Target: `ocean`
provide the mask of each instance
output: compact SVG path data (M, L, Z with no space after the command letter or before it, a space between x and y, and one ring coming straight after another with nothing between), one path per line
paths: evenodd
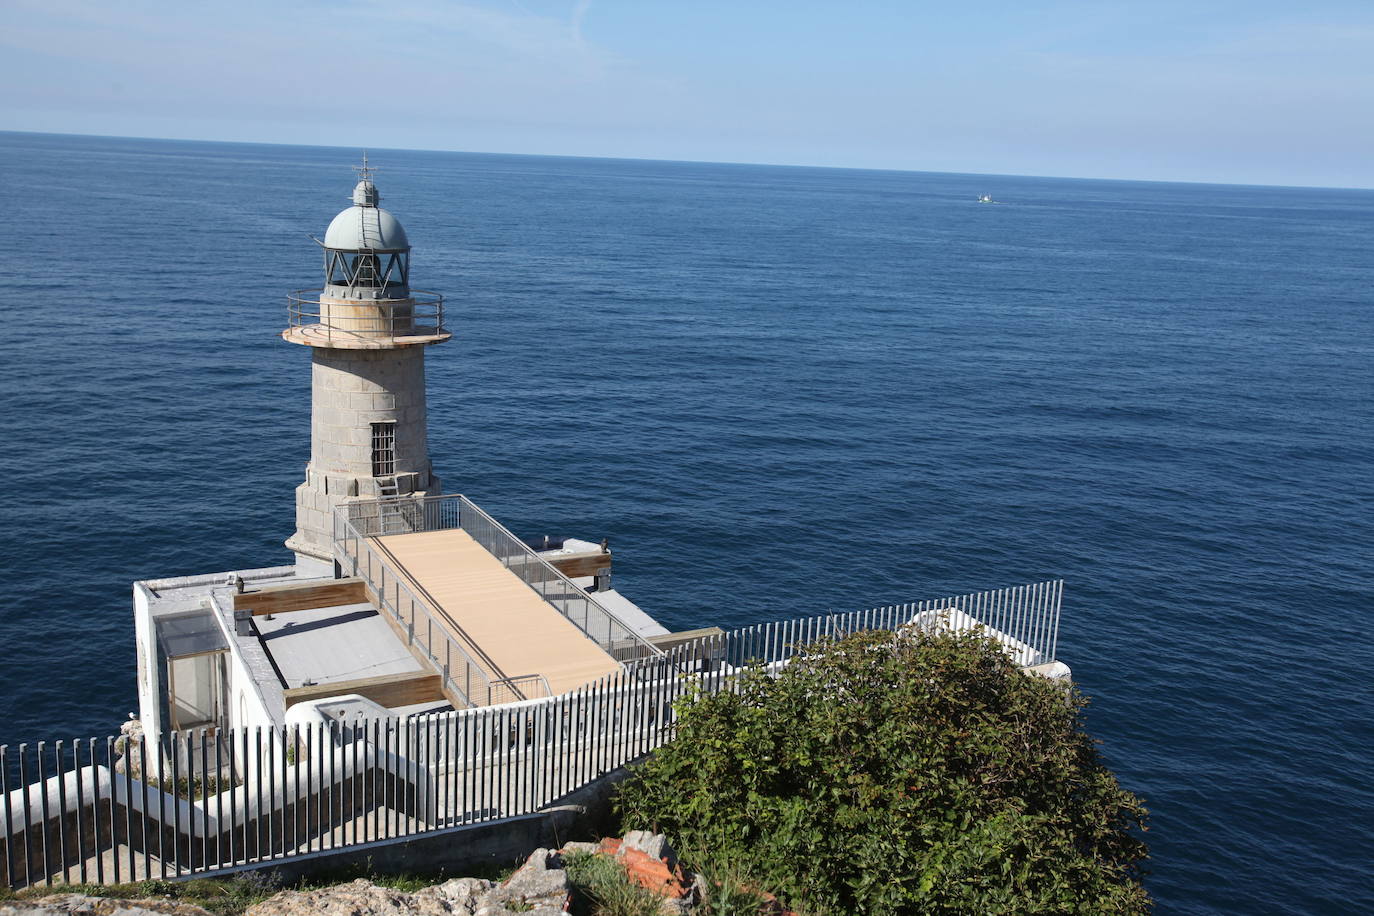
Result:
M1062 576L1067 582L1059 653L1093 701L1087 720L1112 768L1151 808L1149 885L1162 913L1249 914L1374 912L1373 680L1374 673L1374 192L370 150L384 204L404 222L414 247L413 285L445 293L454 341L428 351L431 457L449 492L464 492L522 536L609 538L618 588L672 629L746 623L933 597ZM5 205L0 250L9 287L0 362L8 456L0 551L7 594L0 620L0 743L112 734L135 704L132 580L288 563L295 488L308 456L309 354L280 340L288 290L320 285L317 236L347 202L359 150L0 133Z

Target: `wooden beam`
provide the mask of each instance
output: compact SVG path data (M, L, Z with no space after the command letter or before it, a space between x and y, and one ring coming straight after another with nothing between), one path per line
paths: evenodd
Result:
M253 616L263 615L363 603L368 601L363 581L358 578L343 578L322 583L318 582L292 583L268 586L235 594L233 604L235 610L251 609Z
M611 569L612 559L610 552L599 550L561 556L547 556L541 557L569 578L595 576L599 571Z
M348 694L361 695L387 708L395 708L423 703L448 701L442 690L440 675L425 671L417 671L293 688L284 691L286 708L299 703Z
M667 652L678 646L707 637L723 635L725 631L719 627L710 627L646 637L648 642L663 651Z

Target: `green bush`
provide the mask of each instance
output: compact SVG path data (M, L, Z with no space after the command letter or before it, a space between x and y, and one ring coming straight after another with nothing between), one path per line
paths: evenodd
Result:
M664 831L691 857L709 867L733 869L807 913L826 914L1145 913L1151 904L1139 881L1146 812L1137 798L1120 788L1081 726L1082 697L1064 685L1021 673L993 641L970 635L917 635L896 640L890 633L867 632L809 647L775 677L756 670L743 677L737 693L699 694L681 704L677 738L652 756L621 789L616 803L626 827Z

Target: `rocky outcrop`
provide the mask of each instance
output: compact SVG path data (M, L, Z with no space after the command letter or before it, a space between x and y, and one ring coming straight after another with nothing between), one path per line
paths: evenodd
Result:
M490 892L484 900L486 908L478 907L474 916L491 916L512 910L506 904L513 900L534 908L530 912L543 916L553 916L570 910L572 889L565 871L560 853L539 848L501 887Z
M247 913L262 916L303 916L308 913L324 916L396 916L400 914L417 914L421 916L448 916L452 914L471 914L475 893L485 892L488 882L482 882L480 887L473 887L473 879L462 879L411 893L375 885L363 878L349 883L307 891L284 891L247 909Z
M660 911L665 916L683 916L701 911L709 889L704 878L685 869L664 835L632 830L620 839L607 839L597 843L569 843L559 850L537 849L510 877L500 884L480 878L457 878L412 893L378 885L364 879L312 890L285 890L248 908L244 916L503 916L510 913L527 913L531 916L560 916L571 911L573 891L564 863L577 854L606 856L620 865L629 881L663 899ZM0 904L0 916L211 916L202 908L170 900L122 900L71 894ZM783 916L786 912L771 896L759 894L764 903L758 916Z
M246 916L372 916L470 916L476 912L479 902L493 887L492 882L473 878L459 878L412 893L376 885L365 879L308 891L284 891L249 908Z
M570 911L573 890L564 867L565 859L578 853L609 855L625 868L628 879L664 898L663 914L687 914L703 899L704 881L685 872L664 836L634 830L622 839L591 843L570 843L559 850L538 849L502 884L473 878L456 879L412 893L377 886L366 880L309 891L285 891L249 908L245 916L496 916L516 912L540 916L559 916Z
M0 916L212 916L200 907L168 900L147 899L135 900L94 897L82 894L60 894L28 901L0 903Z
M285 891L249 908L245 916L494 916L515 912L529 913L533 916L557 916L568 911L572 890L558 853L540 848L503 884L475 878L459 878L411 893L375 885L363 878L341 885L309 891Z

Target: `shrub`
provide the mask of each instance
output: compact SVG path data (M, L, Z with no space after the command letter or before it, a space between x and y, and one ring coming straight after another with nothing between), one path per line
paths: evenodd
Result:
M620 790L616 804L627 827L667 832L687 854L711 868L736 870L796 906L816 914L1144 913L1151 904L1139 881L1146 812L1137 798L1120 788L1081 725L1082 697L1065 685L1021 673L994 642L974 635L864 633L807 647L775 677L756 670L743 677L736 692L694 695L681 704L677 737L651 757Z

